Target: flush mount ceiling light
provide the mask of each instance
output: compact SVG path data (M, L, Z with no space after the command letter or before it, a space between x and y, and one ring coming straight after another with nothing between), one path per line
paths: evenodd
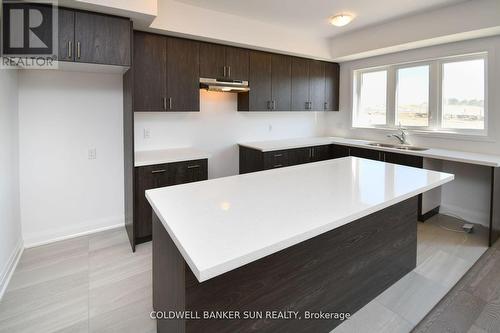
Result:
M353 16L349 14L338 14L340 15L336 15L330 18L330 22L332 25L340 27L348 24L353 20Z

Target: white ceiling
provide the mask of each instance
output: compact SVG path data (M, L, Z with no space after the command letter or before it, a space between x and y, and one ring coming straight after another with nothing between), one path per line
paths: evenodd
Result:
M303 0L175 0L187 4L243 17L264 22L278 25L292 29L314 34L321 37L332 37L343 33L386 21L417 13L434 9L466 1L467 0L311 0L307 1ZM340 13L349 13L355 16L354 22L343 27L335 27L329 24L328 17Z

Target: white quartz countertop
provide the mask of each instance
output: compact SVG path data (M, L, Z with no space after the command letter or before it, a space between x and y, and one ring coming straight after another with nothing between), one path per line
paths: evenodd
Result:
M159 150L143 151L135 151L135 167L177 162L192 160L202 159L206 159L210 157L208 153L197 149L191 148L174 148L170 149Z
M436 148L432 148L422 151L412 151L400 150L393 148L371 146L367 144L375 141L354 139L338 137L318 137L314 138L292 139L254 142L246 143L239 143L240 146L256 149L263 152L314 146L318 145L335 144L371 149L375 150L393 152L430 158L474 164L495 167L500 167L500 155L475 153L462 151Z
M146 197L192 271L200 282L207 280L326 232L451 181L454 175L354 157L346 157L331 160L180 185L146 191Z

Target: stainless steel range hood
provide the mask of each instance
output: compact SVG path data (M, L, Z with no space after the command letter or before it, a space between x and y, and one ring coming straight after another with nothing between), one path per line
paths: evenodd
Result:
M207 90L211 91L228 92L233 92L238 93L243 92L247 92L250 90L248 82L249 81L229 80L214 79L204 78L200 78L200 87Z

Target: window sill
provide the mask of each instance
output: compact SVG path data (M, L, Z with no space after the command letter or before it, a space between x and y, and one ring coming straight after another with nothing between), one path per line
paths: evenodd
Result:
M425 137L446 139L455 140L472 141L485 142L497 142L494 139L486 134L459 133L461 132L423 130L424 129L405 129L410 135L417 136ZM398 128L382 127L357 126L355 127L351 125L350 129L354 131L357 130L369 130L388 134L392 134L399 129Z

